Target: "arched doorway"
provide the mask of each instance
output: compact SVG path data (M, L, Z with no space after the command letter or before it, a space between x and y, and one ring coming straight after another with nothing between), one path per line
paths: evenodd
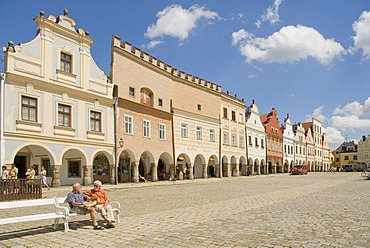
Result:
M164 153L162 153L158 161L157 172L158 176L158 180L168 180L171 176L171 164L172 159L170 155L166 152ZM173 172L173 169L172 170ZM173 176L173 173L172 174Z
M239 171L237 161L235 156L232 156L231 159L231 176L235 177L239 175Z
M260 170L259 163L258 159L255 159L253 167L254 169L253 170L255 175L259 175L260 174Z
M208 160L208 165L207 172L208 178L213 177L217 177L219 173L218 172L218 161L216 156L214 155L212 155Z
M135 160L135 158L133 152L130 150L125 150L120 154L118 168L118 172L119 182L133 182L133 174L134 176L133 169L134 169L132 165L134 164Z
M266 170L267 170L266 166L265 161L263 158L260 163L260 170L261 174L267 174Z
M242 176L247 176L247 175L251 174L251 170L248 170L246 160L247 159L243 156L242 155L239 159L239 175Z
M157 172L155 169L155 172L153 167L154 163L154 158L152 154L150 152L146 151L141 154L139 164L138 170L139 172L139 177L141 176L150 181L156 181L158 180L157 176Z
M283 172L286 173L288 173L289 169L289 164L288 160L285 160Z
M268 163L268 174L273 174L274 173L273 162L271 159Z
M205 165L205 160L203 156L204 155L199 154L195 157L194 161L193 172L193 177L194 179L199 178L203 178L204 167Z
M107 157L102 153L98 153L94 159L93 162L93 181L98 180L102 182L103 183L110 183L110 177L111 175L109 162Z
M191 161L188 155L184 153L182 153L177 157L176 162L176 171L175 178L182 180L183 179L188 179L191 166Z
M77 182L81 183L85 185L90 185L93 179L92 176L92 170L91 166L87 166L87 162L85 154L77 148L72 148L66 151L65 151L62 157L62 166L60 171L61 183L63 185L72 185Z

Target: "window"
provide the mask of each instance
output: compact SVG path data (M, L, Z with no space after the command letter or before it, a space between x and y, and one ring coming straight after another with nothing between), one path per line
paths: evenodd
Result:
M60 104L58 104L58 126L71 127L71 106Z
M22 108L21 110L22 120L31 121L37 122L37 100L38 99L29 97L23 96L22 97Z
M306 151L304 147L303 150L303 155L306 155Z
M90 130L93 131L97 132L101 132L101 113L95 111L91 111L90 114Z
M80 165L80 161L68 161L68 177L80 177L81 175Z
M201 104L198 104L197 106L197 110L200 111L201 111Z
M287 148L285 144L284 146L284 153L286 154L287 153L287 149L285 148Z
M264 141L265 140L261 139L261 148L264 149Z
M345 160L349 160L349 156L345 156L344 159Z
M252 146L252 138L249 134L248 138L248 142L249 146Z
M159 124L159 139L162 140L166 140L166 125L164 124Z
M339 158L335 158L335 161L338 162L339 162Z
M228 112L227 108L223 108L223 118L227 119L228 117Z
M210 129L210 142L215 142L215 130L214 129Z
M227 132L224 132L223 137L223 143L224 145L228 145L229 143L229 137Z
M72 57L71 55L67 54L62 52L61 55L61 70L68 73L72 73L71 69Z
M357 155L353 155L353 159L356 160L357 160Z
M298 146L294 146L296 147L296 149L295 153L298 154Z
M196 136L197 140L202 140L202 127L196 127Z
M131 87L129 87L129 96L134 97L135 97L135 88Z
M232 136L232 146L237 146L237 137L234 133Z
M132 135L133 133L133 118L134 117L125 115L124 118L124 132L125 134L129 134Z
M302 154L302 147L299 147L299 154Z
M163 105L163 100L159 98L158 101L158 106L162 107Z
M188 125L183 123L181 123L181 137L184 138L188 138Z
M243 114L241 113L239 113L239 123L243 123Z
M239 140L239 146L241 147L245 147L244 141L244 137L242 135Z
M258 139L259 138L255 137L255 146L258 147L259 146L258 143Z
M150 121L146 120L143 120L143 137L150 138Z
M232 111L232 121L236 121L236 115L235 111Z

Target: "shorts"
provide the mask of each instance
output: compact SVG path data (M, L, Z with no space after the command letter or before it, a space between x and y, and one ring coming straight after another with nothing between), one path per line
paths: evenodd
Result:
M72 213L77 213L77 215L85 215L89 212L88 211L86 207L78 206L76 206L70 209L71 214Z

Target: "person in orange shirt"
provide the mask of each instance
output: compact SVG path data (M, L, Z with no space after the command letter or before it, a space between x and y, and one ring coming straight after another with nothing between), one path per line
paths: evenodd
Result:
M109 199L106 191L102 189L102 185L101 181L97 180L95 180L93 186L94 184L94 189L84 191L83 194L87 196L92 200L96 200L97 201L97 205L95 205L95 210L99 213L100 213L102 217L107 223L106 227L110 228L114 228L115 227L113 223L114 221L114 216L111 205L109 204L110 200Z

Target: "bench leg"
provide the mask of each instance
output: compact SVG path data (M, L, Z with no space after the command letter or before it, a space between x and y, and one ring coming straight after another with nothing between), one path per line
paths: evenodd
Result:
M69 229L68 218L64 218L64 226L65 232L67 232L71 229Z
M58 228L59 222L59 218L56 218L54 222L54 229L56 230Z
M120 223L120 213L118 211L116 215L117 215L117 223Z

